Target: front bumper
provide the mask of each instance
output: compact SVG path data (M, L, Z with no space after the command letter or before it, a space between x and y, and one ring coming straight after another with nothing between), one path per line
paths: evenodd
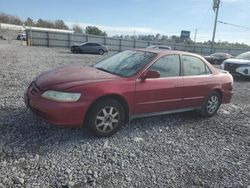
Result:
M230 103L233 95L233 91L227 91L223 93L222 103L227 104L225 103Z
M224 71L225 70L229 72L233 75L239 75L246 76L250 76L250 66L246 66L245 64L239 64L229 63L225 63L224 67Z
M84 122L86 112L87 112L88 107L90 104L90 102L80 101L68 103L60 102L58 102L46 99L41 96L42 92L40 91L36 92L32 92L33 88L31 87L37 87L32 84L31 85L25 93L24 98L26 106L35 114L38 116L51 124L66 127L82 127Z

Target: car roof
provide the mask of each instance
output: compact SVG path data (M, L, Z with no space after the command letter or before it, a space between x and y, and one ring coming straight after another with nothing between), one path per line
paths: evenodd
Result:
M146 48L140 49L142 48L138 48L133 50L142 51L156 53L161 56L166 55L177 54L188 55L197 57L201 57L200 55L188 52L180 51L169 50L155 49L150 49Z

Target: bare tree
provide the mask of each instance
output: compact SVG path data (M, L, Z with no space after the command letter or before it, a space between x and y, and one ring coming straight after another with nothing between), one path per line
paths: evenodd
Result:
M75 33L83 33L83 29L77 24L73 25L73 28L72 28Z

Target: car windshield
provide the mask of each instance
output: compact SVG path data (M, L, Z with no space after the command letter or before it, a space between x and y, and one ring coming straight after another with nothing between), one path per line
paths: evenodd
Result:
M110 57L101 61L94 65L95 68L108 72L112 74L118 75L123 77L127 77L131 76L135 74L151 61L156 57L156 53L140 51L135 51L127 50Z
M80 46L82 46L88 43L85 42L83 43L77 44Z
M241 59L246 60L250 60L250 52L245 52L247 53L243 53L235 57L235 59Z

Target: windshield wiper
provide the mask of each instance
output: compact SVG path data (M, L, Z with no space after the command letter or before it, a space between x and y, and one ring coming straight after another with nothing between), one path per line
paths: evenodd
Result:
M97 69L108 73L113 74L113 73L103 68L98 67L94 67Z
M116 75L123 77L123 76L117 73L115 73L100 67L94 67L97 69L111 74Z

